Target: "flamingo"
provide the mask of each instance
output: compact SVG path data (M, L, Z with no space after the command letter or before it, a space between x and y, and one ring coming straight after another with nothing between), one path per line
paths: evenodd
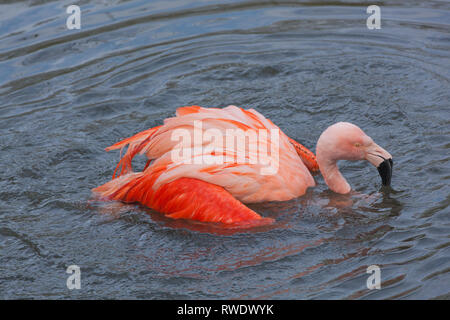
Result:
M391 155L378 145L357 126L347 122L341 122L331 125L320 135L316 148L316 155L301 144L283 133L274 123L255 110L229 106L225 108L205 108L198 106L185 106L177 109L176 116L164 120L164 124L138 133L106 148L106 151L128 148L116 167L111 181L91 190L101 199L121 201L127 203L139 203L160 212L173 219L186 219L220 223L225 225L254 226L272 224L275 220L259 215L244 204L268 201L284 201L303 196L308 188L315 186L313 175L320 172L329 188L336 193L347 194L352 188L339 171L337 160L367 160L378 169L383 185L390 185L393 164ZM226 136L229 129L239 131L249 138L254 133L264 130L278 133L274 136L266 134L263 141L251 141L244 145L233 144L224 146L219 134ZM195 136L198 130L202 135L213 129L215 134L199 142L191 141L181 143L176 138L176 132ZM145 154L149 160L141 172L133 172L131 161L138 154ZM244 161L236 161L239 151L245 152ZM262 173L269 163L274 172ZM252 155L263 160L259 162L249 161ZM196 128L199 122L203 125L201 129ZM177 158L176 154L185 156Z

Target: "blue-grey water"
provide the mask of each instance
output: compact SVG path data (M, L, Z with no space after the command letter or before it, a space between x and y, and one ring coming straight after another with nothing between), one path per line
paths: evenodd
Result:
M446 1L380 1L381 29L369 30L366 25L368 1L183 1L148 0L32 1L0 1L0 299L8 299L372 299L422 299L450 297L449 141L450 55L450 3ZM392 188L382 188L377 171L367 163L341 162L342 171L357 194L342 197L328 191L321 176L316 176L317 186L302 197L286 202L251 205L259 214L276 219L274 227L227 233L212 225L170 220L159 213L137 205L103 204L92 201L90 189L109 180L119 156L118 152L105 153L104 148L139 131L161 124L164 118L172 116L177 107L194 104L209 107L224 107L230 104L257 109L291 136L313 150L320 133L329 125L340 120L354 122L395 157ZM81 29L66 29L67 7L73 3L81 7ZM81 270L81 289L69 290L66 285L68 265L78 265ZM373 264L381 268L381 289L368 290L366 269ZM144 159L138 158L136 166L146 164Z

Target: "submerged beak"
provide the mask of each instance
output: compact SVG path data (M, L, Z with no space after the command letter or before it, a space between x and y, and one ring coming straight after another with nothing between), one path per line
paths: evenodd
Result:
M393 163L392 159L387 159L383 161L377 168L382 180L382 184L386 186L389 186L391 183L392 171Z
M389 153L378 145L373 142L366 150L366 159L371 163L377 168L382 180L382 185L389 186L391 182L393 164L392 157Z

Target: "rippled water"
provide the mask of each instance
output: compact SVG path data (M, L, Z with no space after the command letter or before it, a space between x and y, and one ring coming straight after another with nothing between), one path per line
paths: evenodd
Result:
M297 299L366 298L450 298L449 195L450 2L443 1L385 1L381 3L381 30L367 30L366 23L368 2L346 1L101 1L0 1L0 298L139 298L151 299L243 298ZM359 125L394 156L393 188L381 188L377 171L366 163L341 163L341 169L359 195L339 196L327 190L321 176L315 178L319 185L300 198L286 202L251 205L259 214L277 219L275 227L232 233L204 224L169 220L158 213L140 206L112 203L105 206L91 201L90 189L109 180L119 156L117 152L105 153L104 148L141 130L160 124L163 119L173 115L176 107L193 104L216 108L231 104L256 109L277 123L287 134L313 149L322 130L336 121L346 120ZM82 30L66 30L67 5L80 4ZM69 291L66 286L66 267L73 264L81 267L81 289ZM382 289L368 291L366 267L374 264L381 268Z

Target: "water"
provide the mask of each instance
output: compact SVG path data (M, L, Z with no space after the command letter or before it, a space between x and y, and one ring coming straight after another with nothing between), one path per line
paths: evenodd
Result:
M449 224L449 192L450 4L445 1L385 1L381 6L381 30L367 30L366 23L368 2L348 1L281 2L265 1L0 1L0 298L167 299L227 298L324 299L449 298L450 277ZM177 107L193 104L209 107L237 106L255 108L280 126L284 132L314 150L319 135L329 124L344 120L357 124L394 156L393 188L382 188L377 171L367 163L341 163L342 172L359 195L339 196L327 190L322 178L316 177L318 186L300 198L286 202L251 205L259 214L277 219L275 227L232 233L209 225L167 219L157 212L135 205L92 203L90 189L109 180L119 155L102 150L122 138L161 123L163 119L173 115ZM81 30L66 30L66 7L74 2L82 7ZM81 289L69 291L66 286L66 267L73 264L81 267ZM368 291L366 267L375 264L381 268L382 289ZM137 168L146 162L141 158L136 161Z

